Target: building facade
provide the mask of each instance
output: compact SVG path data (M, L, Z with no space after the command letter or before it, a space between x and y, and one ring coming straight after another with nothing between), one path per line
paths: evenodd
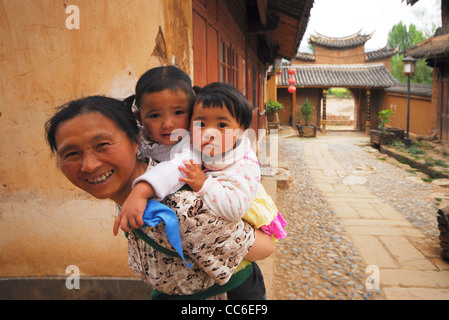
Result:
M277 98L285 107L279 117L281 124L298 124L298 112L305 100L309 99L314 107L313 123L322 130L326 130L326 91L332 87L343 87L349 89L354 100L354 130L367 131L373 126L377 126L377 119L376 115L383 96L383 89L395 85L396 81L391 74L389 61L393 55L397 53L398 49L386 47L374 52L365 53L364 44L373 36L364 34L360 32L346 37L333 38L318 34L310 37L309 41L314 49L314 53L298 53L289 66L283 67L279 75L275 78L277 82ZM290 77L295 80L294 84L296 90L292 95L288 91ZM289 68L295 71L293 75L288 74Z
M416 59L426 59L428 65L433 68L433 80L431 106L429 110L430 125L433 137L441 140L447 142L449 141L449 0L441 0L441 16L442 26L438 28L433 36L416 45L406 50L406 55L410 56ZM416 2L415 0L412 5Z

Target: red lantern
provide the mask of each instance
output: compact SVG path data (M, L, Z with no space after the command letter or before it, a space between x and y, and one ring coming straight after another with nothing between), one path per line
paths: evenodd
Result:
M292 85L288 88L288 92L292 94L296 91L296 87Z
M295 84L296 81L294 77L292 77L294 76L290 77L288 81L291 85Z
M288 70L288 74L291 75L295 74L296 70L293 68L289 68Z

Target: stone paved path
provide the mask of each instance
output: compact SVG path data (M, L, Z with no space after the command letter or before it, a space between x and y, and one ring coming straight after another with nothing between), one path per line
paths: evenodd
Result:
M272 260L274 272L268 279L269 299L449 299L449 264L440 258L438 241L413 225L404 215L368 189L363 180L357 182L357 176L351 176L355 183L348 182L349 173L334 157L328 147L340 137L319 136L315 139L304 139L294 138L281 140L281 159L286 162L291 176L288 188L278 190L276 201L279 209L289 222L287 239L279 241L276 252ZM352 144L360 140L349 139L347 143ZM428 219L437 219L434 215ZM373 157L366 153L366 157Z

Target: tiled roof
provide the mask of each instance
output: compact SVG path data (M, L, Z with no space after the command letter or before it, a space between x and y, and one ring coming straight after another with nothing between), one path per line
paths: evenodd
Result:
M391 48L387 45L385 47L375 51L367 52L365 54L365 58L367 62L371 62L382 59L388 58L393 56L398 53L399 49L399 44L396 48ZM298 52L296 56L295 55L295 59L303 61L315 61L316 57L314 53Z
M395 85L396 81L382 62L375 64L338 65L297 65L281 68L281 75L278 81L278 86L290 86L288 80L291 76L287 73L289 68L294 68L296 71L294 75L296 81L295 86L300 87L352 87L385 88Z
M414 95L424 96L431 97L432 95L432 84L410 84L410 93ZM407 94L407 84L401 83L399 83L389 88L385 89L386 92L399 93L403 94Z
M378 50L365 53L365 57L367 62L372 61L388 58L394 56L399 50L399 45L394 48L390 48L388 44L383 48Z
M298 60L307 61L315 61L316 58L314 53L298 52L294 58Z
M365 44L372 36L372 34L368 35L362 35L361 30L357 33L349 36L337 38L328 37L317 33L317 35L311 35L309 39L309 43L318 46L330 48L336 48L340 49L351 48L361 46Z
M412 6L417 2L420 0L406 0L407 5L408 4L411 4ZM401 1L404 2L404 0Z
M306 30L310 16L310 12L314 4L314 0L281 0L259 1L245 1L235 0L234 3L241 3L240 5L244 7L246 2L251 3L265 3L268 7L267 14L279 17L279 22L277 28L270 32L267 41L273 44L273 48L279 48L277 55L289 60L291 60L297 52Z
M449 34L445 34L443 35L431 37L406 50L406 54L411 56L416 59L424 58L426 59L430 59L445 58L449 57Z

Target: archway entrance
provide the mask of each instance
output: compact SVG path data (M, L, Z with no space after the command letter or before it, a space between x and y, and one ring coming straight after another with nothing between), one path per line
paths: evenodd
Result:
M346 88L331 87L327 90L326 103L326 130L331 131L342 131L355 130L355 125L357 122L356 115L355 100L351 93L351 91ZM324 102L322 99L321 106L321 114L323 114Z

